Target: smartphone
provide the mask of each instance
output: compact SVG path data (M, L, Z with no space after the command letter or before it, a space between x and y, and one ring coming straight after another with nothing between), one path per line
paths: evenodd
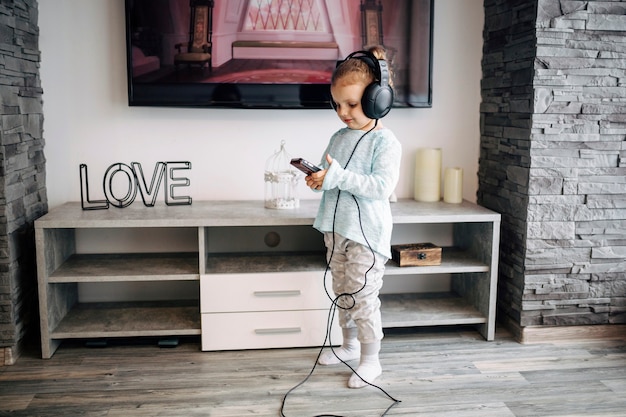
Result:
M321 170L322 169L318 167L307 161L302 158L295 158L291 159L291 164L303 172L307 175L309 175L313 173Z

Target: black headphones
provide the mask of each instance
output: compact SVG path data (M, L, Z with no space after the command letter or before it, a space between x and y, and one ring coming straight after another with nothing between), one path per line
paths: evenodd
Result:
M346 61L352 58L359 59L368 65L374 71L375 80L367 86L361 100L361 104L365 115L371 119L379 119L388 114L392 107L394 99L394 94L393 90L389 84L389 79L390 75L387 61L377 59L370 51L357 51L352 53L344 60L337 63L337 67ZM331 98L331 105L336 111L336 105Z

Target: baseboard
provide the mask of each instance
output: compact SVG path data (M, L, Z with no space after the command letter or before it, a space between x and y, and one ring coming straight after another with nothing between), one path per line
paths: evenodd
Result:
M16 361L12 359L13 357L13 351L11 347L1 347L0 350L0 366L13 365Z
M18 346L14 346L10 347L0 347L0 367L5 366L14 365L20 355L20 350Z
M522 327L509 320L505 325L511 332L513 336L519 343L526 344L544 343L567 342L590 340L626 340L626 325L621 324L609 325L591 325L569 326L528 326Z

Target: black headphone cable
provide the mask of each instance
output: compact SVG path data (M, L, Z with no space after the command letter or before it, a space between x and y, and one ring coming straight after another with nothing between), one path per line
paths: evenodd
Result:
M338 295L333 298L326 286L326 278L329 271L335 244L335 225L336 217L342 190L339 189L333 215L333 241L329 257L323 277L324 289L329 299L332 301L327 320L327 325L326 332L323 344L319 351L312 368L306 377L300 382L289 390L283 397L280 410L281 417L286 417L284 410L287 398L291 393L308 381L313 374L317 366L320 357L327 343L333 353L338 360L346 366L364 382L369 385L379 390L393 402L380 416L383 417L396 405L402 401L396 399L381 387L365 380L357 373L355 369L337 355L332 345L331 334L335 313L337 308L350 310L356 303L355 295L364 289L367 284L367 275L375 266L376 261L375 256L375 252L371 246L364 232L361 215L360 207L356 198L352 193L351 196L357 208L359 224L361 231L369 249L372 253L373 263L364 274L364 283L358 290L352 293L343 293ZM375 119L375 124L359 138L352 151L344 167L345 170L351 160L358 146L364 137L376 128L378 124L378 119ZM341 297L349 297L352 301L351 305L344 307L339 306L338 302ZM331 414L321 414L313 417L342 417L342 416Z

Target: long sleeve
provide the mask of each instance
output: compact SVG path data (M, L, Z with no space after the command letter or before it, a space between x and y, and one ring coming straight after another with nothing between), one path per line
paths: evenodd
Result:
M363 137L364 132L345 129L338 131L331 139L326 151L333 158L333 162L329 167L324 155L322 165L328 169L323 186L324 193L314 225L319 231L326 232L334 231L345 237L371 247L375 251L390 258L390 243L392 224L389 198L398 183L401 155L401 145L390 130L384 128L368 133Z

